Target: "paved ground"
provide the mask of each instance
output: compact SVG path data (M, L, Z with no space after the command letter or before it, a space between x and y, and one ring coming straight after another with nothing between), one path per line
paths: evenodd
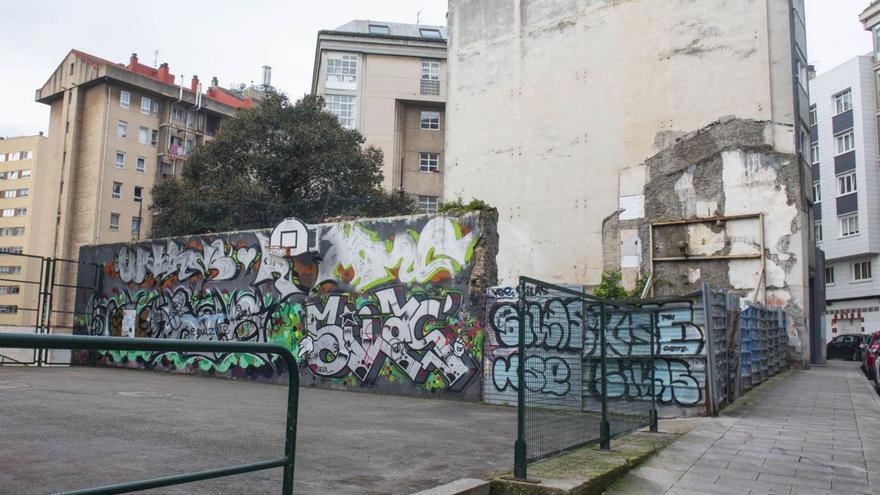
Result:
M29 494L61 491L280 457L282 450L286 387L130 370L79 368L28 369L4 367L0 369L0 493ZM469 403L307 389L301 390L295 493L405 494L463 477L483 477L511 466L516 410ZM279 493L281 470L277 469L215 481L159 490L152 493Z
M831 362L828 367L815 367L808 371L793 371L756 397L747 397L744 405L719 418L697 420L700 425L610 489L608 494L798 494L880 494L880 401L855 363Z

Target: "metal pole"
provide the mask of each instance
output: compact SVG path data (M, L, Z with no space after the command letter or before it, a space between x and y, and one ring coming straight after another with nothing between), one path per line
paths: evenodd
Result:
M601 412L600 435L600 449L605 450L610 450L610 424L608 418L608 410L607 397L608 393L607 386L607 353L606 344L607 322L606 306L604 302L600 304L600 356L601 384Z
M514 450L514 477L518 479L527 479L527 472L525 430L525 328L526 309L525 300L526 295L525 288L525 281L521 278L519 284L519 299L518 303L519 309L518 353L517 376L517 437Z
M650 331L651 335L650 340L650 391L651 399L650 422L650 431L655 433L658 432L658 416L656 406L655 379L656 344L659 340L659 326L657 320L657 313L653 310L650 314Z

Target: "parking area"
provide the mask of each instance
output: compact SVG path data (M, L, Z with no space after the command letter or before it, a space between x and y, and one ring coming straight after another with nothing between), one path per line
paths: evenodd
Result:
M1 367L0 376L0 493L32 494L63 491L269 459L282 456L287 387L228 380L131 370L77 367L67 368L35 368ZM294 493L406 494L463 477L484 477L512 466L516 409L471 403L310 389L301 389ZM273 470L157 490L152 493L279 493L282 469Z

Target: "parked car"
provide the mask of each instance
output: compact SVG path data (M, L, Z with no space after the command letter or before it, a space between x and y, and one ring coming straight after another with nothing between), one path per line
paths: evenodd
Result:
M826 351L827 359L839 359L855 361L862 361L863 349L863 345L868 336L860 334L847 334L840 335L831 340L826 346Z
M866 353L870 353L874 354L874 364L873 371L874 371L872 380L875 391L880 395L880 372L878 372L878 368L880 368L880 347L872 351L866 351Z
M875 375L875 363L880 346L880 330L870 335L862 346L862 362L861 367L866 376L870 379L874 379Z

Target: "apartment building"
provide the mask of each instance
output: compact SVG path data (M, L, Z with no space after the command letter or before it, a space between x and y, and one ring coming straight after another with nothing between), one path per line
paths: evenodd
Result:
M485 201L499 209L499 279L510 285L522 274L557 283L598 285L604 272L620 271L629 289L641 278L649 283L648 295L684 294L706 283L785 309L789 317L790 358L798 366L821 360L810 351L824 345L821 324L813 310L822 286L811 229L812 181L808 157L810 145L805 16L803 0L664 2L641 0L621 2L586 2L574 0L452 0L449 4L449 71L444 195Z
M54 175L45 178L58 189L51 200L56 214L52 253L57 257L76 258L80 245L129 241L148 235L151 227L150 194L153 185L164 178L179 174L187 155L193 148L211 140L219 130L222 122L233 115L237 109L251 106L252 101L219 87L216 76L205 91L197 75L193 76L187 85L182 76L174 75L166 62L155 68L140 63L136 54L132 54L128 64L119 64L76 50L71 50L41 88L36 91L35 100L50 106L49 134L44 153L45 166Z
M24 253L40 256L51 255L51 227L55 216L45 200L53 195L53 189L44 179L48 172L44 167L43 153L48 139L42 135L7 138L0 138L0 325L23 326L32 326L38 317L37 312L38 285L27 282L39 281L42 274L40 260L28 257Z
M827 340L844 333L856 333L880 330L880 277L874 279L872 271L880 266L880 172L878 168L877 100L874 79L874 56L867 55L854 58L810 80L811 154L814 195L813 219L816 242L825 253L826 315Z
M444 151L445 142L446 48L447 33L445 27L360 20L355 20L333 30L319 31L313 72L312 93L325 97L327 110L338 117L343 126L359 130L367 143L382 150L384 157L384 189L414 196L423 212L435 212L443 196L443 178L446 166Z

